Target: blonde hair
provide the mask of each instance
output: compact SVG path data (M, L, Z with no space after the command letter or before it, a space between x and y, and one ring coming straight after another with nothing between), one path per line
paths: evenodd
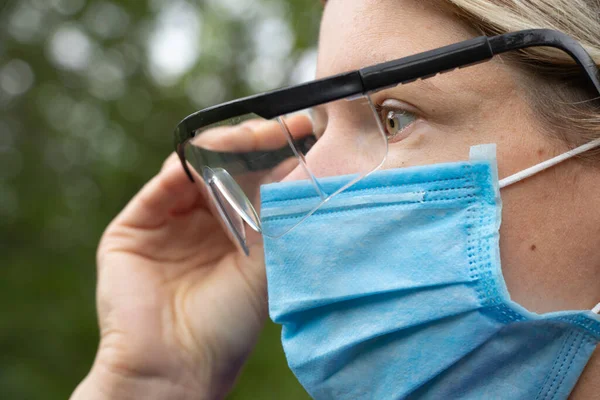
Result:
M576 64L567 54L553 48L535 47L517 52L509 53L504 58L516 64L524 74L524 81L533 111L543 124L545 131L566 141L571 148L600 137L600 105L598 93L583 79L581 71ZM596 0L446 0L451 6L452 11L471 27L488 36L526 29L545 28L560 30L580 42L598 64L600 60L600 1ZM600 151L596 150L595 155L600 157Z

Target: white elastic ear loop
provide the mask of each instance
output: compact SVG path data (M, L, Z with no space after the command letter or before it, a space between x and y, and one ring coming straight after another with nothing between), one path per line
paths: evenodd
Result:
M590 150L600 146L600 139L596 139L586 144L546 161L529 168L503 179L499 183L499 187L503 188L513 184L519 182L536 174L552 167L564 161ZM600 314L600 302L592 310L593 313Z
M596 139L586 144L546 161L529 168L503 179L499 183L499 187L503 188L523 180L552 167L564 161L597 147L600 147L600 139Z

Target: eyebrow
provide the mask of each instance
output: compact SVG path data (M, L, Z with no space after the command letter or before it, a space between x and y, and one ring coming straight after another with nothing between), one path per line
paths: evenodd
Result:
M399 83L398 85L377 90L373 93L382 92L388 90L392 90L404 87L408 87L413 88L417 90L422 90L429 91L440 94L448 94L448 92L437 85L430 79L424 80L419 79L415 81L407 83Z
M408 83L416 86L417 85L422 85L424 90L425 89L429 89L435 92L440 93L446 94L447 92L439 87L435 83L430 80L418 80L418 81L410 83ZM403 85L398 85L401 86Z

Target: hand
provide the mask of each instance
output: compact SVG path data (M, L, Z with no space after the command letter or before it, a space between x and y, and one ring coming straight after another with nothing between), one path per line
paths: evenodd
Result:
M163 391L155 398L175 398L174 393L190 394L190 399L223 397L231 387L243 363L254 345L267 313L266 282L261 245L254 246L249 257L237 250L207 206L206 199L196 185L188 180L176 157L172 156L165 164L161 172L146 185L110 225L103 236L97 253L98 271L97 304L101 335L99 350L91 374L83 385L100 380L99 386L113 385L132 398L142 398L127 391L128 386L144 389L147 380L154 391ZM87 389L80 387L73 397Z
M160 173L145 186L109 226L102 237L97 256L98 270L97 304L101 335L99 350L91 372L74 394L72 399L136 398L155 399L197 398L210 399L224 397L231 388L240 369L254 345L267 313L266 281L261 240L255 240L248 258L236 248L222 227L199 175L193 185L188 179L174 154L165 163ZM278 122L251 120L234 127L210 129L194 139L194 146L229 153L274 150L288 144ZM292 158L269 170L252 172L237 178L247 193L256 193L259 184L281 179L299 163ZM285 121L294 138L305 137L313 131L308 116L297 116Z

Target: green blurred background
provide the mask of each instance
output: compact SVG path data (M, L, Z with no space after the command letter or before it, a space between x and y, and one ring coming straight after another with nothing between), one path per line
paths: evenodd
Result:
M105 226L148 179L159 170L163 159L172 151L172 131L179 120L190 113L219 102L307 80L313 77L321 5L315 0L0 0L0 331L0 399L66 399L91 367L98 339L94 302L96 245ZM278 328L269 323L231 399L304 399L308 398L287 367L280 345Z

